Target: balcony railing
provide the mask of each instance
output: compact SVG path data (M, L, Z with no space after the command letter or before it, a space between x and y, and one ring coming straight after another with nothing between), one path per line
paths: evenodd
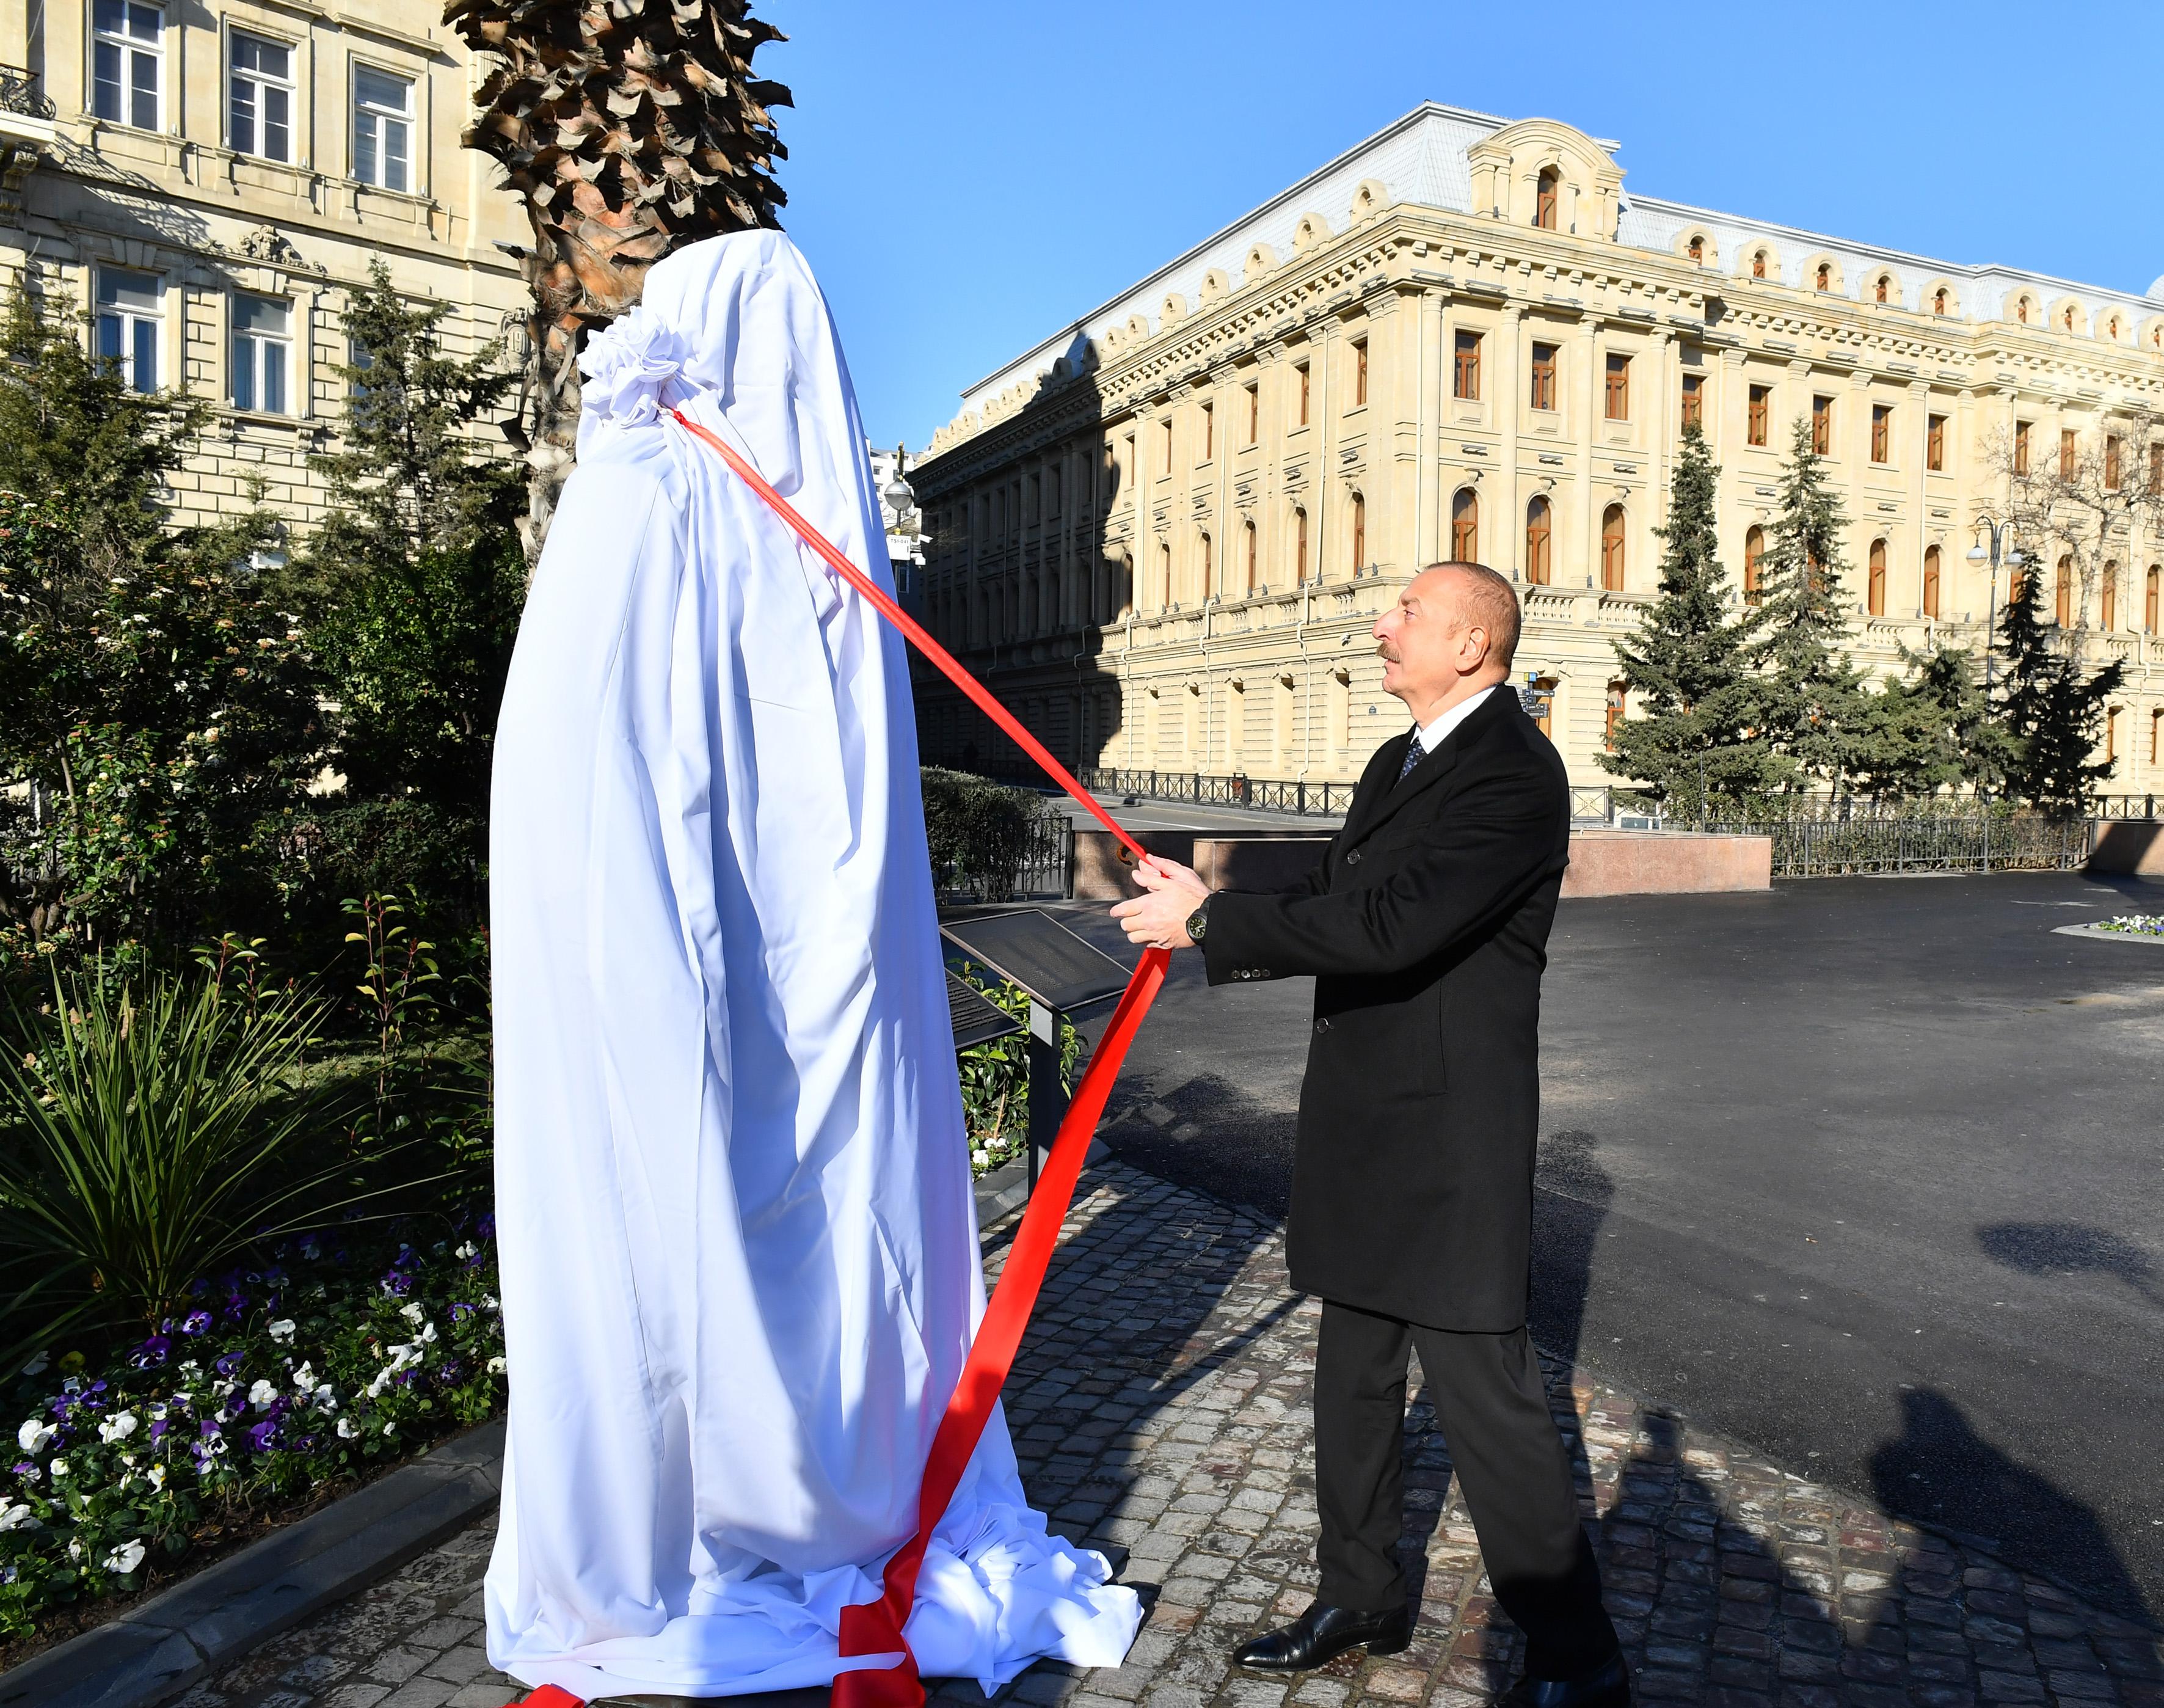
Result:
M0 110L49 121L55 118L57 110L53 102L39 91L37 76L24 67L0 64Z

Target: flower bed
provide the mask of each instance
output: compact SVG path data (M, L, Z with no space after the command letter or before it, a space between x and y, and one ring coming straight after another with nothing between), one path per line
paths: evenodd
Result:
M270 1264L195 1284L193 1306L138 1344L92 1368L79 1353L34 1360L15 1384L18 1459L0 1479L0 1642L12 1643L38 1631L43 1616L143 1589L236 1524L306 1503L314 1490L364 1476L502 1408L506 1384L491 1217L442 1222L302 1238L273 1250Z
M2116 916L2109 920L2095 922L2094 929L2114 933L2164 938L2164 915L2138 915Z

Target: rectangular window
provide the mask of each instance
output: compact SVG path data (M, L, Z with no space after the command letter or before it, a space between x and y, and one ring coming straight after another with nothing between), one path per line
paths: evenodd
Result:
M96 337L98 358L116 365L125 384L138 393L150 393L157 389L159 333L161 304L161 281L155 275L99 267L97 275Z
M1205 463L1214 460L1214 405L1206 402L1200 405L1203 430L1202 460Z
M1169 476L1173 471L1174 442L1174 423L1168 417L1162 423L1162 472Z
M2031 469L2030 434L2031 423L2019 421L2015 422L2013 450L2014 473L2025 476L2030 473Z
M1812 449L1818 455L1830 455L1832 434L1831 419L1833 400L1830 397L1818 395L1812 399L1810 437Z
M404 193L412 189L410 168L413 84L409 81L358 65L355 69L354 105L353 175L359 181Z
M231 397L235 408L283 414L288 411L288 368L291 353L291 305L279 299L238 295L232 299Z
M1746 426L1746 440L1750 445L1764 446L1768 444L1768 423L1770 386L1752 385L1748 390Z
M1364 407L1368 402L1368 345L1367 340L1363 339L1353 342L1354 365L1353 407Z
M291 120L293 102L292 71L292 50L289 45L235 31L231 34L228 74L228 145L235 151L284 163L292 160Z
M1297 389L1296 424L1300 427L1306 427L1310 422L1311 396L1311 371L1309 363L1303 362L1296 365Z
M1536 343L1532 347L1530 397L1530 407L1535 410L1551 411L1555 409L1557 345Z
M1943 414L1931 414L1927 417L1926 464L1928 470L1936 472L1943 471L1945 465L1945 439L1946 418Z
M2107 491L2119 491L2122 481L2122 441L2117 434L2106 437L2104 449L2104 485Z
M150 130L160 129L163 8L136 0L94 0L92 111L97 118Z
M1259 384L1249 384L1245 389L1247 406L1247 445L1253 446L1258 443L1259 431Z
M1872 405L1871 422L1871 460L1875 464L1886 464L1891 461L1892 407L1884 405Z
M1704 428L1704 376L1685 374L1683 377L1682 388L1681 426Z
M1480 397L1480 368L1482 335L1477 333L1460 329L1455 334L1455 342L1452 392L1453 397L1477 402Z
M2062 481L2072 481L2076 475L2077 451L2077 433L2072 429L2062 429L2060 436L2059 474Z
M1604 413L1605 419L1620 421L1629 419L1629 378L1630 360L1628 356L1612 353L1605 356Z

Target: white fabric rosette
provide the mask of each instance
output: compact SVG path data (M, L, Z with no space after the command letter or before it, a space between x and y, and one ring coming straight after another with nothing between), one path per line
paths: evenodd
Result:
M606 422L626 428L645 426L657 419L663 407L662 389L678 376L690 352L680 329L664 323L642 302L594 335L576 360L584 379L581 423Z

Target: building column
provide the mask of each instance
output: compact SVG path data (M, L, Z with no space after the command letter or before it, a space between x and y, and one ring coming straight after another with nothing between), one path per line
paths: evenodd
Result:
M1560 552L1551 569L1555 584L1578 586L1595 579L1593 468L1596 441L1605 435L1604 383L1605 344L1600 326L1589 314L1579 321L1574 339L1576 363L1584 371L1576 388L1583 410L1574 438L1577 454L1573 482L1573 514L1567 533L1567 558Z
M1915 596L1909 607L1920 620L1923 614L1923 560L1930 539L1930 518L1926 497L1929 418L1932 411L1929 383L1917 379L1908 386L1909 411L1913 418L1906 433L1902 435L1907 454L1904 486L1904 509L1913 521L1903 545L1909 564L1909 579ZM1942 549L1941 600L1941 612L1946 607L1944 553Z
M1494 409L1499 434L1498 465L1492 495L1494 514L1487 523L1490 543L1490 566L1515 579L1521 571L1523 518L1517 512L1520 479L1518 467L1520 413L1523 406L1522 376L1526 371L1523 305L1512 302L1503 307L1496 338L1498 361Z

